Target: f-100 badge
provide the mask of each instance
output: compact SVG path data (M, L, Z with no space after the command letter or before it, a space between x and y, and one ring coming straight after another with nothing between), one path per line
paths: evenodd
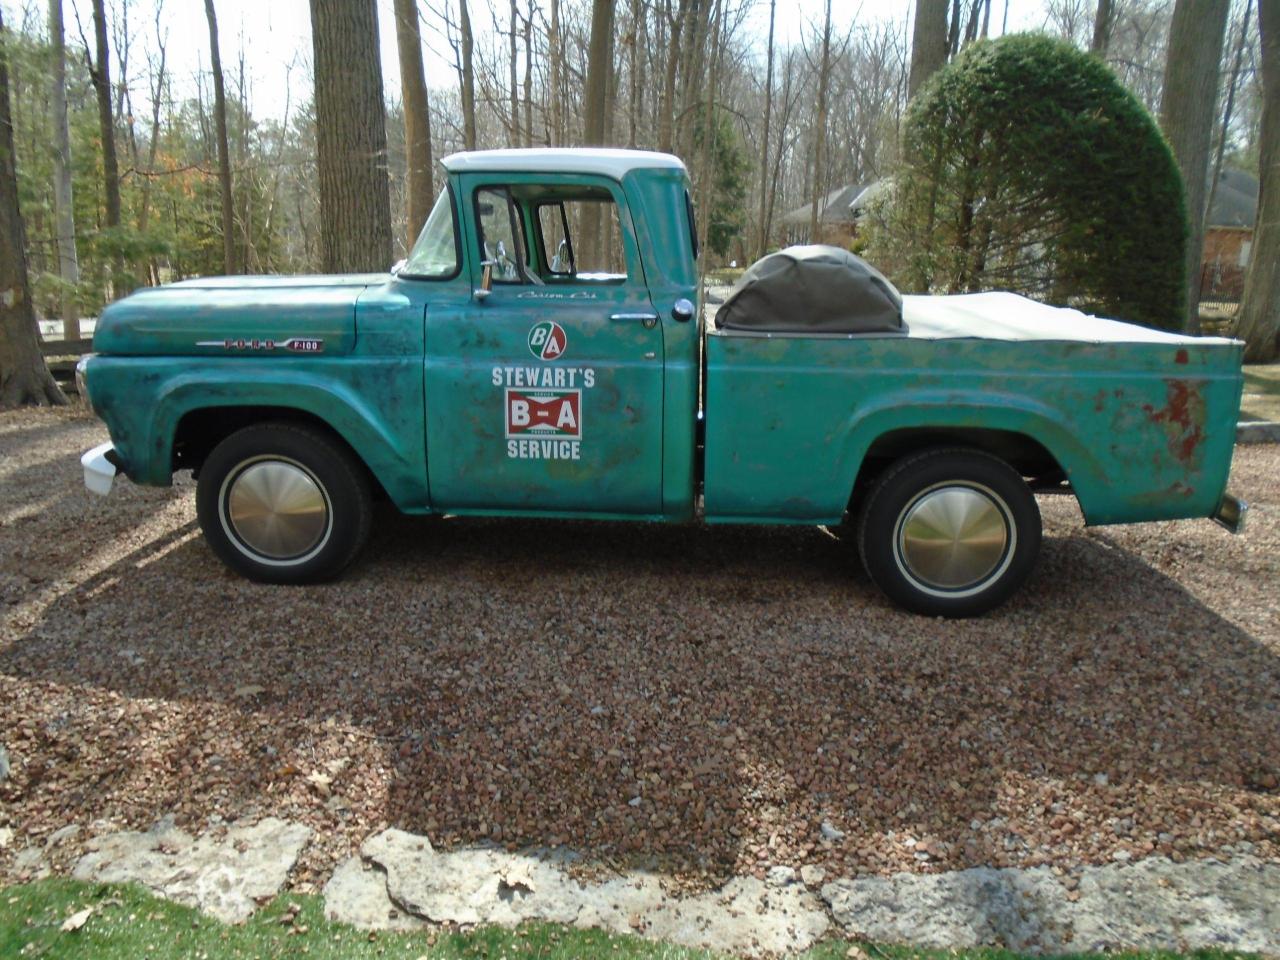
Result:
M196 345L203 347L216 347L228 350L272 351L281 350L298 353L321 353L324 349L324 339L293 337L282 340L267 338L230 338L219 340L196 341Z
M530 330L528 337L528 346L531 353L539 359L546 361L559 359L567 349L567 336L562 326L553 321L542 321L533 326Z

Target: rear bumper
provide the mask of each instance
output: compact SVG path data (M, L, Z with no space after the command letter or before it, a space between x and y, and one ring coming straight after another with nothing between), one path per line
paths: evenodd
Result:
M112 443L108 441L93 448L82 455L81 460L86 488L91 492L103 496L109 495L115 477L118 472L118 460Z
M1232 533L1237 534L1241 533L1244 529L1249 508L1247 502L1227 492L1223 497L1218 507L1212 516L1214 521Z

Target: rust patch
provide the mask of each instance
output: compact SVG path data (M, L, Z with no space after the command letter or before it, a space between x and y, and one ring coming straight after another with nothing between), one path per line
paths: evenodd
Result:
M1204 401L1197 385L1188 380L1168 379L1166 383L1167 390L1166 403L1161 409L1157 410L1149 404L1144 404L1143 408L1151 422L1161 424L1166 434L1169 451L1180 462L1187 465L1194 458L1204 438L1203 429L1206 413Z
M1189 363L1189 355L1187 350L1184 348L1178 350L1175 355L1175 363L1182 365Z

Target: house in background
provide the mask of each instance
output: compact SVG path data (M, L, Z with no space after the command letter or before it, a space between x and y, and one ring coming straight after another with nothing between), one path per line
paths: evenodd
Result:
M1237 303L1240 299L1251 252L1259 189L1258 179L1246 171L1235 168L1223 168L1208 213L1202 254L1201 277L1201 302Z
M818 234L816 238L810 237L812 202L783 215L778 222L782 245L824 243L847 247L855 235L857 221L852 204L864 190L866 185L846 185L826 195L819 203Z

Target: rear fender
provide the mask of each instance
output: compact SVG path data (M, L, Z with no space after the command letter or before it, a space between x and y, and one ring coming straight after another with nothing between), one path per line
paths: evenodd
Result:
M841 448L838 469L845 490L852 492L867 452L878 438L902 429L958 429L971 428L1001 430L1023 435L1039 443L1052 455L1067 475L1087 520L1090 514L1090 504L1095 503L1105 488L1105 475L1097 459L1058 418L1055 409L1020 396L994 394L987 392L969 394L952 391L923 392L913 391L910 396L888 395L853 410Z

